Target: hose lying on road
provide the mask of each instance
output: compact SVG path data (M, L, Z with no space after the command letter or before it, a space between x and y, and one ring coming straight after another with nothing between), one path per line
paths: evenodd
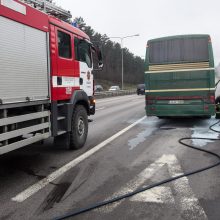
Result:
M204 152L211 155L216 157L219 161L211 165L197 170L191 171L181 175L175 177L169 178L164 180L136 190L130 193L125 194L120 196L118 196L109 200L100 202L87 207L79 210L68 213L65 215L56 218L55 220L60 220L79 215L86 212L96 209L101 207L121 200L135 195L142 192L159 186L163 184L171 182L178 179L202 172L220 165L220 155L211 151L199 148L183 142L183 141L188 140L195 140L195 139L199 140L203 140L220 141L220 139L214 138L209 138L185 137L187 138L183 138L179 139L179 143L189 148ZM215 132L220 133L220 132L212 128L217 125L220 121L218 121L209 127L209 129Z

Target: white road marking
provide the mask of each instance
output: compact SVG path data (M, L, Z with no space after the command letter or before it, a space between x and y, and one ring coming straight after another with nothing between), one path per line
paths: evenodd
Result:
M131 197L130 201L139 202L145 202L162 203L166 203L173 204L175 203L174 198L172 194L171 188L169 187L160 186L147 191L145 191L136 195L132 197Z
M155 174L164 166L167 165L170 176L172 177L183 174L181 167L175 155L164 155L161 157L141 172L138 176L133 179L110 198L106 199L108 200L114 197L122 195L133 191L140 187L149 179ZM198 200L195 196L190 187L188 179L185 177L180 179L173 182L173 187L176 193L176 198L179 202L177 206L179 206L180 210L180 215L185 217L187 219L199 219L206 220L208 219L203 209L199 204ZM165 203L175 204L175 200L171 193L171 189L168 187L160 186L144 192L138 194L130 198L130 201ZM123 200L118 202L100 209L98 210L107 213L112 212L117 206L121 204Z
M99 107L101 108L97 108L96 111L102 110L106 108L104 107Z
M176 196L179 201L178 206L180 207L181 215L185 217L185 219L195 219L206 220L208 219L202 207L200 206L199 201L195 196L189 184L188 178L187 177L183 177L183 178L177 180L173 182L173 186L175 191L176 191ZM175 155L163 155L159 160L159 162L168 164L168 170L171 177L174 177L178 175L182 175L184 173L183 172L178 160Z
M131 192L142 186L146 181L146 180L151 178L157 171L165 165L162 163L158 163L156 160L155 162L149 165L149 166L136 176L136 177L126 184L126 186L121 188L118 192L115 193L110 197L105 200L108 200L112 198L117 197L124 194ZM106 213L108 213L114 210L117 206L121 204L123 200L114 203L109 206L108 206L98 209Z
M143 117L127 127L117 133L104 141L97 145L93 148L65 165L49 175L45 178L36 183L14 197L13 196L12 201L18 202L22 202L33 195L53 181L62 175L66 172L74 167L78 164L92 155L120 136L141 122L147 117L145 116Z

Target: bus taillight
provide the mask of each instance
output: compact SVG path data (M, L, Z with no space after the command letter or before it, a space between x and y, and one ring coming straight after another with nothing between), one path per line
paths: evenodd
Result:
M210 95L209 99L210 101L210 103L214 104L215 102L215 96L214 95Z
M204 106L204 111L208 111L209 110L209 106L207 105Z

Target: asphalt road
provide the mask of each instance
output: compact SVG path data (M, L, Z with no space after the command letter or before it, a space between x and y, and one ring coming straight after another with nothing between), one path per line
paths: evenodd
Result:
M98 203L151 184L216 162L216 158L200 152L186 148L178 143L178 139L184 137L203 137L218 138L218 134L209 131L208 126L215 122L215 118L209 119L159 119L155 117L145 118L144 103L144 96L131 95L98 100L96 115L90 118L94 120L89 125L89 135L85 147L77 151L68 151L59 146L54 146L52 140L48 140L44 145L34 145L5 155L0 158L0 219L53 219L66 213L80 209ZM77 220L86 219L133 219L176 219L220 219L220 166L210 170L160 186L121 201L72 218ZM219 142L193 141L195 145L220 153ZM215 127L220 130L219 126Z

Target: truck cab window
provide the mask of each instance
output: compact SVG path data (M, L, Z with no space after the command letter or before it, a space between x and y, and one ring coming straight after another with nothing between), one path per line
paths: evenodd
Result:
M79 61L85 62L88 66L90 68L92 67L92 63L91 52L89 43L85 42L87 41L77 39L76 37L74 41L75 47L75 59Z
M70 35L60 31L58 31L58 46L59 56L65 58L70 58L72 57L71 48L71 37Z

